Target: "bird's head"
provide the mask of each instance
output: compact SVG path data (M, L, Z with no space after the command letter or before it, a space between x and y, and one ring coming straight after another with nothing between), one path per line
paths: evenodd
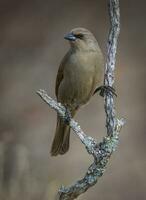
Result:
M96 39L92 33L88 30L84 28L75 28L73 29L63 37L67 40L69 40L71 47L72 48L83 51L88 51L93 50L91 51L96 51L98 47L98 44Z

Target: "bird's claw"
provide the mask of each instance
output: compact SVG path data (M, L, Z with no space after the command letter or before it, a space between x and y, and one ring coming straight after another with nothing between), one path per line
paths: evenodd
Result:
M71 114L70 110L67 108L66 107L65 114L65 121L68 125L72 117Z
M110 86L108 86L104 85L99 87L95 90L94 94L99 91L100 96L104 97L106 94L113 96L113 95L117 97L117 95L114 88Z

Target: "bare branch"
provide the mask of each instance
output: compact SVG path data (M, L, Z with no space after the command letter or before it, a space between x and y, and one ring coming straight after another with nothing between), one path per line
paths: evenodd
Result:
M117 48L118 38L120 31L120 11L119 0L108 0L108 9L110 20L111 27L110 29L107 46L107 59L105 69L104 84L112 87L114 83L114 74L116 58L116 52ZM112 96L108 94L105 97L105 104L106 120L107 134L112 136L112 133L113 135L116 124L116 115L114 103L113 96Z
M66 114L66 108L60 103L57 102L47 95L47 94L44 90L41 90L37 91L37 93L52 109L56 110L56 111L59 115L65 122L69 121L69 124L72 129L80 139L84 145L85 139L86 137L87 139L87 137L80 127L78 123L73 119L68 119L68 116Z
M77 122L73 119L68 119L68 116L66 114L66 108L59 103L55 101L50 97L47 94L44 90L40 90L36 92L49 106L57 112L64 121L69 123L69 125L73 130L74 132L79 138L86 148L88 153L92 155L94 159L94 161L88 169L84 177L80 180L76 181L73 185L66 187L62 186L59 190L57 198L59 200L72 200L76 198L81 194L88 190L91 186L95 185L98 180L103 174L106 168L106 166L109 160L111 155L115 150L117 146L119 138L119 134L121 129L124 124L124 120L120 120L116 118L116 113L115 109L113 96L106 94L104 99L105 103L104 105L106 114L106 118L107 136L103 138L103 142L97 143L93 138L86 135L82 130ZM105 72L104 83L107 86L113 86L114 80L114 73L116 57L116 53L118 37L120 30L120 19L119 4L119 0L108 0L108 7L110 19L111 27L108 40L107 53L107 60L105 68Z
M73 129L74 133L78 136L81 141L85 146L89 154L93 155L94 159L94 161L88 169L88 170L83 179L79 180L71 186L67 187L62 186L59 191L57 199L62 200L72 200L76 198L81 194L83 193L97 182L99 178L103 175L103 171L104 172L109 159L112 153L115 149L118 143L118 136L122 126L123 126L124 122L125 121L116 119L116 125L114 131L114 133L112 137L108 136L104 137L102 142L98 144L93 138L86 135L82 130L79 125L74 119L70 119L69 124L69 126ZM63 106L59 103L55 101L50 97L47 94L44 90L42 90L37 91L37 92L42 99L53 109L57 111L57 112L60 116L65 122L68 121L68 116L66 116L66 110L64 106Z

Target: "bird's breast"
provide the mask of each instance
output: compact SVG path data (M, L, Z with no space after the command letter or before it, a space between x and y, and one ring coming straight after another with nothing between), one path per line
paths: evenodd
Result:
M65 64L62 83L60 85L59 91L61 100L63 103L80 106L81 105L86 103L92 95L97 83L96 84L95 78L96 80L98 75L97 64L97 59L96 54L90 53L79 53L75 54L71 54L69 58Z

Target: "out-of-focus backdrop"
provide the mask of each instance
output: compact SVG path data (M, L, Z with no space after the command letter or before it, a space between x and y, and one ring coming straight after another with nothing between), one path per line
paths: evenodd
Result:
M106 49L106 43L109 27L107 8L107 1L99 0L41 0L1 0L0 3L0 113L0 200L54 200L57 191L61 184L67 185L82 177L86 171L92 160L87 153L84 147L72 132L71 137L71 144L69 152L65 156L51 157L49 153L56 125L56 113L49 108L36 94L36 90L40 88L46 89L49 94L55 98L54 91L56 74L60 61L69 47L68 43L63 38L64 34L74 27L86 27L94 33L105 55ZM79 197L80 200L131 200L146 200L146 158L145 154L146 148L145 118L146 98L146 65L146 28L145 24L146 16L146 2L143 0L139 1L133 0L121 0L121 31L117 58L116 81L115 85L118 96L116 100L117 111L119 116L126 118L127 122L121 133L119 147L112 157L104 175L97 184L84 194ZM100 96L95 95L87 106L82 109L76 117L85 132L99 140L105 135L105 116L103 106L103 100Z

